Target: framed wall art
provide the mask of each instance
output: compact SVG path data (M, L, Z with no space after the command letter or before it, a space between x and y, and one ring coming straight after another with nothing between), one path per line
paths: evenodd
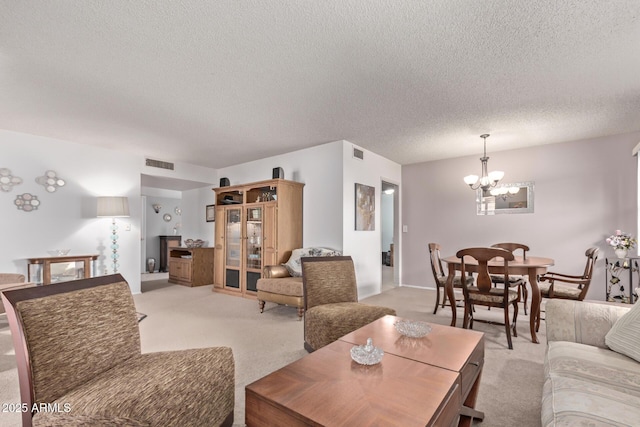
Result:
M375 230L375 187L365 185L356 183L355 186L355 231L371 231Z
M206 208L206 222L211 222L215 221L215 205L207 205Z

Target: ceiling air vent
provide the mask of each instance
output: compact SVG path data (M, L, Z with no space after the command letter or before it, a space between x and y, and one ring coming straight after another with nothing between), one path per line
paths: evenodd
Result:
M173 163L156 160L150 159L146 159L146 166L160 168L165 169L174 170L174 165Z
M353 157L358 159L363 160L364 156L364 154L363 150L361 150L355 147L353 147Z

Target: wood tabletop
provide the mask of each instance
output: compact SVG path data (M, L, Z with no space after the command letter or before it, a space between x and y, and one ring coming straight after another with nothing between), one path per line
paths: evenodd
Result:
M525 259L521 256L516 256L514 260L508 262L509 269L514 268L525 268L546 267L554 266L554 260L551 258L535 256L529 256ZM443 263L459 265L463 261L455 255L443 258ZM477 261L471 257L465 257L465 265L478 265ZM490 261L487 265L501 267L503 263L502 259L494 261Z
M454 418L461 405L460 382L458 373L421 363L391 354L385 354L381 363L371 366L359 365L350 358L350 351L353 345L343 341L336 341L251 384L246 386L246 426L261 425L336 425L417 426L434 425L433 420L440 415L444 407L450 407L455 410L450 416Z
M365 343L368 338L372 338L374 346L382 348L386 354L393 354L435 366L458 372L462 370L470 356L483 339L483 333L476 331L429 323L432 329L430 333L424 337L418 339L402 336L395 328L394 323L403 318L387 315L339 339L357 345Z

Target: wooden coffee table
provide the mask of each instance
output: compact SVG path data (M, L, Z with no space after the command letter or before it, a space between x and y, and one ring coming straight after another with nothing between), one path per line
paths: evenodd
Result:
M483 361L484 349L483 333L435 325L427 337L416 339L403 337L395 331L393 324L398 317L386 316L245 387L245 421L247 426L327 426L331 425L428 426L453 426L468 419L459 415L473 411ZM385 354L381 363L373 366L359 365L351 360L350 351L354 344L363 345L370 336L374 345L383 348ZM445 337L448 330L453 334L449 340ZM462 403L465 398L468 409L464 409Z
M460 426L466 426L471 425L472 418L483 420L485 414L475 410L475 406L484 362L484 336L481 332L430 323L432 330L427 336L417 339L402 336L396 331L394 323L402 318L394 316L385 316L339 339L354 344L366 342L367 338L372 338L374 346L382 348L386 354L393 354L460 374L462 399L461 417Z

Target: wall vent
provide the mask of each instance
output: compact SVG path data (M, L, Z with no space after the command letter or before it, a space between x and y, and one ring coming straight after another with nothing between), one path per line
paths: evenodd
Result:
M355 147L353 147L353 157L358 159L363 160L364 158L364 154L363 150L361 150Z
M146 166L160 168L165 169L174 170L174 165L173 163L156 160L150 159L146 159Z

